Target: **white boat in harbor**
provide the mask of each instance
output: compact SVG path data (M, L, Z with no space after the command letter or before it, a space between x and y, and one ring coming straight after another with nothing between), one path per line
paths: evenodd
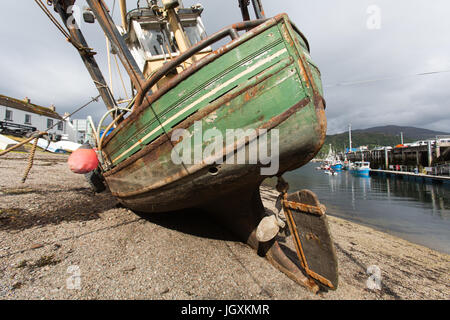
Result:
M337 175L336 171L338 171L342 170L342 162L338 158L332 149L331 145L330 143L330 147L329 152L327 156L323 161L320 167L316 167L316 170L325 170L326 175L327 174L334 173L336 173L333 175Z

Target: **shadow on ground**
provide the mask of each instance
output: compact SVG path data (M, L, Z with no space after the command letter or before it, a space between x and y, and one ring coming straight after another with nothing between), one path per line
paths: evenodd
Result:
M221 226L221 224L215 220L207 213L198 209L187 209L185 210L163 213L150 213L134 212L140 217L150 222L166 228L178 231L187 234L210 239L232 241L238 241L240 240L227 229Z
M22 197L26 195L27 199L17 199L13 206L5 206L0 204L0 230L6 230L10 231L26 229L37 226L44 226L50 224L58 224L62 222L81 221L87 221L100 218L99 214L103 212L117 207L117 202L109 193L99 194L95 194L87 188L80 188L65 190L55 190L50 192L31 189L22 188L15 190L3 190L1 197L6 196L13 196ZM38 195L42 197L35 197Z

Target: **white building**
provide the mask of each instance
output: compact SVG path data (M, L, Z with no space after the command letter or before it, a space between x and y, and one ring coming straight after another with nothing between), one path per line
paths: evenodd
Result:
M82 144L87 141L91 141L92 133L92 129L89 123L89 119L70 119L66 113L64 116L66 118L65 129L63 139Z
M57 139L63 135L65 125L62 118L55 110L54 106L47 108L31 103L30 99L20 100L2 95L0 95L0 128L21 131L21 130L30 131L38 130L39 131L48 131L50 135Z

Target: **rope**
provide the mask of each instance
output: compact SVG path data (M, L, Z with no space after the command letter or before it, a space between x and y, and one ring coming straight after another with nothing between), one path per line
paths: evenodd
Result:
M35 134L31 137L1 152L0 151L0 156L2 156L22 146L31 141L36 137L40 137L47 134L47 132L40 132L36 134Z
M26 168L22 178L22 183L26 183L25 182L31 169L32 168L37 147L38 139L45 135L49 132L40 132L33 134L33 136L25 140L18 144L13 146L2 152L0 152L0 156L4 155L35 139L31 150L29 155L27 168ZM51 130L53 128L57 125L81 110L87 106L94 101L98 101L99 96L93 98L87 103L77 109L59 121L54 125L48 128L47 131Z
M32 167L33 166L34 158L37 146L38 141L38 137L36 137L29 156L28 161L28 165L23 175L22 179L22 183L26 183L25 182Z
M70 35L69 34L54 17L48 9L42 2L41 0L35 0L36 3L47 16L51 21L57 28L66 38L69 41L71 41Z

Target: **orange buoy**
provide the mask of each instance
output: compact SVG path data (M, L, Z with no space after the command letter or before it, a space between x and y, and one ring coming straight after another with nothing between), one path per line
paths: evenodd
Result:
M68 164L71 171L78 174L84 174L92 171L96 169L99 162L95 150L88 144L84 144L79 148L72 153L68 159Z

